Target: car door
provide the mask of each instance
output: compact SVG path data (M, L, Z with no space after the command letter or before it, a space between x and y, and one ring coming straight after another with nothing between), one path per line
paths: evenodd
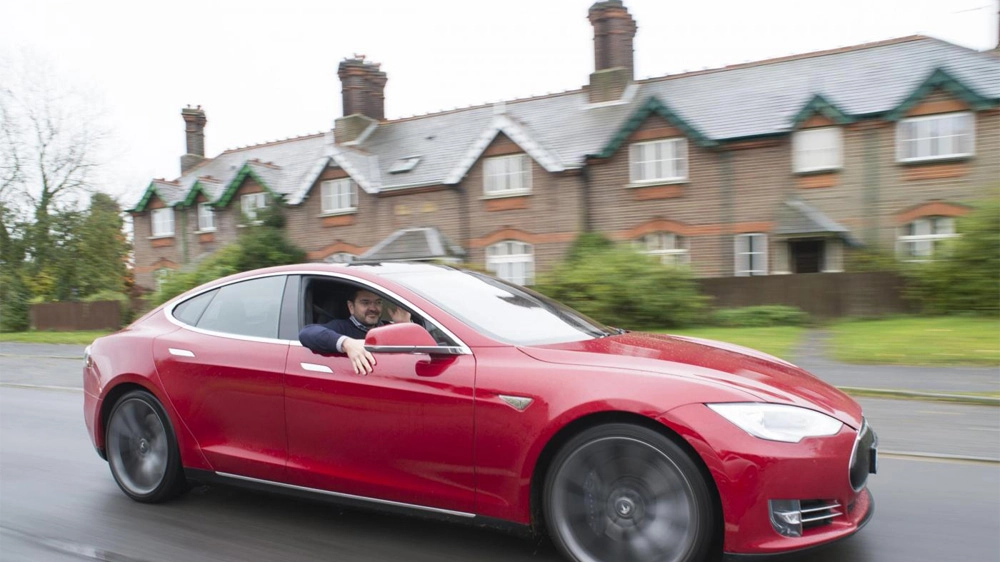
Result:
M453 355L418 353L374 353L377 363L372 374L356 375L344 354L318 354L294 343L289 350L285 382L286 415L288 432L288 477L293 484L367 498L398 502L413 506L471 513L474 508L475 491L473 459L473 440L475 359L469 352Z
M237 282L189 299L174 308L172 318L183 327L155 339L153 349L157 371L167 395L215 471L270 480L283 480L287 448L285 432L283 390L284 367L289 346L288 340L278 339L279 315L286 277L278 275Z

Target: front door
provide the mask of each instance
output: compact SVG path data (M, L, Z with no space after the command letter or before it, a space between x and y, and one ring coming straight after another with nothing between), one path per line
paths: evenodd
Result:
M346 356L340 354L322 355L292 344L286 369L285 404L288 432L288 473L290 481L296 485L432 508L466 512L474 510L473 434L475 361L473 355L431 356L424 354L375 354L377 363L372 373L364 376L355 374Z
M821 239L810 239L806 240L794 240L789 242L793 273L817 273L823 271L825 241Z

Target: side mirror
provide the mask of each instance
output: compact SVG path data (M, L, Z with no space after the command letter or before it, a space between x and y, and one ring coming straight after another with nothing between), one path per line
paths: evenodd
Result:
M411 347L419 347L436 346L437 344L428 331L416 324L408 322L406 323L392 324L371 329L367 334L365 340L366 347L370 346Z
M469 353L464 348L458 347L439 346L429 332L418 324L412 323L400 323L374 328L367 333L365 340L365 348L372 353L399 353L441 355L460 355Z

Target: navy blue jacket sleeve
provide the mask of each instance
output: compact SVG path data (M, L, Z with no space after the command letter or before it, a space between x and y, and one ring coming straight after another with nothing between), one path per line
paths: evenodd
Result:
M326 325L316 324L311 324L306 326L299 332L299 341L305 347L315 352L322 353L338 353L336 345L342 335Z

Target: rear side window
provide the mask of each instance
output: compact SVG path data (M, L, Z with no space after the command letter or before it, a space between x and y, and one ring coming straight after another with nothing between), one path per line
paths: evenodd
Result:
M173 316L178 320L184 323L192 326L196 326L203 313L219 290L213 290L190 299L176 306L173 311Z
M273 276L235 283L222 287L208 305L196 324L197 328L231 334L267 338L277 338L278 332L280 308L285 284L285 276Z

